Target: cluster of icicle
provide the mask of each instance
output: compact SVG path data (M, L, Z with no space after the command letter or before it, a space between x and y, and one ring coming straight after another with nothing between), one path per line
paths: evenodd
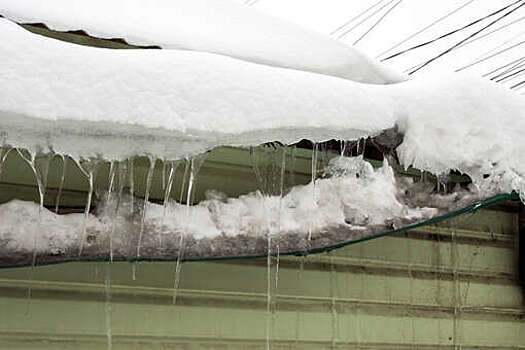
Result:
M386 160L380 168L375 169L361 156L348 157L340 156L331 159L324 169L318 170L318 150L315 146L312 155L312 181L305 185L285 186L286 149L275 151L270 162L252 154L255 175L260 189L236 198L229 198L217 189L206 189L206 199L194 205L194 194L199 170L206 158L202 155L182 162L168 161L163 163L162 175L163 201L155 203L149 200L156 160L150 157L150 166L143 186L145 195L138 197L135 190L133 159L110 162L106 189L98 189L95 180L96 171L109 163L103 159L75 160L60 154L41 156L17 148L4 149L0 164L0 178L2 166L10 153L16 151L33 172L38 190L39 203L15 200L0 205L0 246L2 250L1 265L20 265L40 262L90 259L109 260L174 260L266 255L268 251L293 252L306 252L356 240L430 219L446 212L466 206L495 193L481 192L471 185L436 192L434 182L416 181L411 177L398 177ZM88 185L84 212L60 214L60 203L67 159L73 160L85 178ZM44 206L50 160L55 157L61 158L64 165L53 209ZM179 199L172 194L176 169L182 164L184 168Z

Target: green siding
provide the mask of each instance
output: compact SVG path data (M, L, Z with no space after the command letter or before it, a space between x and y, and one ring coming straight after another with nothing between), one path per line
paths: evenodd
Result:
M133 281L131 263L115 263L110 266L112 275L111 304L107 304L104 282L108 263L73 263L35 268L32 281L30 269L0 270L0 349L106 349L106 309L111 305L111 325L114 349L266 349L267 320L270 322L272 349L453 349L454 343L463 349L525 349L524 294L518 280L516 245L517 229L516 207L508 206L485 210L441 224L353 245L327 254L313 255L306 258L287 257L280 260L277 290L271 291L273 316L267 319L267 274L266 259L223 262L192 262L183 264L181 285L176 305L172 305L174 263L140 263ZM272 282L275 277L275 260L272 270ZM32 298L26 298L30 286Z

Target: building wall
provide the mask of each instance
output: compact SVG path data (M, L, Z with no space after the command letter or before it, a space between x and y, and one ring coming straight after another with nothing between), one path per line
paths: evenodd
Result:
M276 260L271 261L270 296L268 303L268 271L266 259L213 262L193 262L183 264L180 288L173 306L174 263L139 263L134 281L130 263L72 263L38 267L33 271L24 268L0 270L0 349L105 349L111 333L112 349L266 349L268 341L273 349L455 349L525 349L525 312L524 293L519 283L516 242L518 225L517 206L507 205L459 217L445 223L353 245L325 254L281 258L276 279ZM110 272L111 285L108 289L104 281Z

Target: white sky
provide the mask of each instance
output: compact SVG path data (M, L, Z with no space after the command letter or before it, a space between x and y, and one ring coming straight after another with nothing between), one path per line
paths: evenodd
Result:
M373 5L378 5L332 36L337 38L346 31L352 29L339 39L351 45L367 32L386 12L391 10L378 25L357 42L356 46L373 57L383 58L387 56L384 52L445 15L461 7L458 11L389 52L391 54L434 38L476 20L513 3L516 0L400 0L333 0L259 0L252 7L318 32L329 34L348 21ZM483 31L474 38L481 38L455 50L418 71L416 75L438 72L442 70L453 71L506 48L511 48L503 53L468 68L467 70L479 74L485 74L496 68L525 56L525 5ZM435 43L385 62L400 70L405 71L434 57L506 13L524 3L524 1L469 28ZM525 79L525 70L505 82L509 87ZM504 28L484 37L482 35L504 26ZM525 68L525 59L524 66L516 68L513 72ZM242 2L247 0L236 0Z

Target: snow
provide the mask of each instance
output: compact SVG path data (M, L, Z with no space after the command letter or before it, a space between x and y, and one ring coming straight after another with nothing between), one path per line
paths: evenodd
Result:
M93 36L101 38L124 38L129 44L142 45L155 45L167 49L181 49L216 53L253 62L320 73L357 81L371 83L391 83L406 80L405 76L390 69L353 48L324 35L300 27L229 0L152 0L146 1L114 0L110 1L98 0L87 1L79 0L26 0L22 1L0 0L0 15L21 23L45 23L49 28L60 31L83 30Z
M238 254L263 254L268 246L261 244L269 235L280 247L282 252L326 246L364 237L425 220L472 203L485 195L473 188L457 190L452 193L437 193L432 190L421 190L429 183L415 182L407 178L396 178L392 168L386 161L381 168L375 169L360 157L334 157L324 171L324 178L315 180L315 188L312 183L293 187L284 197L264 195L258 191L230 199L215 191L210 192L207 199L192 207L170 201L167 207L148 202L144 222L141 258L168 258L176 256L180 234L185 234L185 240L190 242L184 257L189 258L208 256L228 256L231 252L230 242L236 242ZM43 208L39 217L39 204L14 200L0 205L0 242L5 241L0 250L5 259L36 250L42 259L76 258L81 237L83 214L69 214L57 215ZM136 239L141 226L143 202L131 207L130 195L114 195L97 206L97 214L88 214L86 223L87 241L83 247L87 257L107 256L111 236L113 252L117 258L135 259L136 255ZM420 198L414 198L413 193L426 194ZM311 232L311 240L307 239L307 232Z
M102 155L108 159L123 159L140 153L170 159L190 157L215 147L225 145L247 146L272 141L291 143L305 138L317 141L332 139L348 140L376 134L395 125L406 135L397 151L402 163L439 174L457 169L470 175L477 185L499 186L504 192L513 189L523 193L525 140L522 136L525 125L525 98L492 82L463 74L428 77L391 85L364 84L317 74L256 64L214 54L174 50L110 50L77 46L31 34L6 20L0 20L1 58L0 83L3 88L0 98L0 125L8 144L33 150L50 148L77 158Z

